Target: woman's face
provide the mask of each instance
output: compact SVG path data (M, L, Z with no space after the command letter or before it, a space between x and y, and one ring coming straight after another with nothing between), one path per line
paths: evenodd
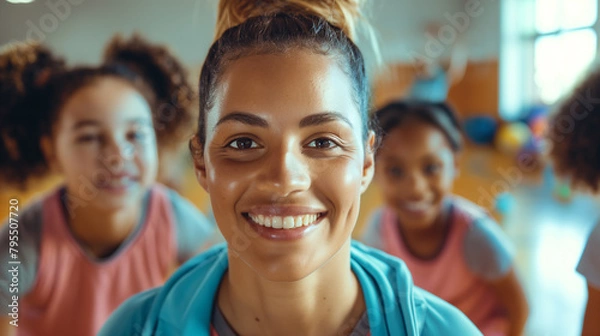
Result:
M209 194L216 220L232 252L259 275L273 281L295 281L305 277L321 267L348 242L357 219L361 195L371 181L373 170L373 156L363 143L361 118L354 99L350 80L331 57L300 50L287 54L247 56L235 61L227 66L216 89L213 108L206 114L206 137L203 156L196 161L198 179ZM371 135L368 146L374 141Z

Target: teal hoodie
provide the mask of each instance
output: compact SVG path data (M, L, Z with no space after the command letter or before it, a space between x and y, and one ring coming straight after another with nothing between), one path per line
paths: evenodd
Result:
M351 248L351 267L360 282L365 299L369 324L372 336L454 335L467 336L481 334L465 315L451 305L429 293L413 285L411 276L405 264L401 260L375 249L353 241ZM135 295L120 306L111 316L100 332L100 336L126 336L136 335L151 336L180 335L209 336L214 300L221 280L228 267L227 247L222 243L193 258L183 265L163 286Z

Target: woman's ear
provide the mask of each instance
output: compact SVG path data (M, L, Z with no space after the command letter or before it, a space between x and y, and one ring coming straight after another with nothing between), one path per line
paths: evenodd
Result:
M58 162L51 137L46 135L40 138L40 147L48 166L52 172L60 172L61 170L60 166Z
M191 151L194 164L194 169L196 177L199 183L206 192L209 192L207 181L207 175L205 162L204 149L203 145L200 141L196 134L190 141L189 147Z
M365 192L373 179L375 168L375 155L376 137L375 132L369 130L368 138L365 144L365 155L364 159L362 175L361 184L361 194Z

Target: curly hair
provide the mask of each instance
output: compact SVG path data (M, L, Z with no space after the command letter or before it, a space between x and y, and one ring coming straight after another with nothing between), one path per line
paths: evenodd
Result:
M559 104L556 113L552 118L549 125L547 137L551 145L549 153L556 171L559 175L569 178L573 186L598 192L600 184L600 69L596 67L570 95Z
M10 44L0 50L0 178L4 184L8 184L23 188L28 178L45 174L48 168L39 144L39 138L34 135L40 133L43 125L41 121L46 119L46 109L45 102L49 99L48 84L56 76L66 71L64 59L55 55L50 49L37 42L23 42Z
M186 141L193 133L193 121L196 117L192 108L196 95L188 78L188 71L181 63L166 47L149 43L138 34L134 34L129 40L125 39L119 35L114 36L106 46L104 52L103 60L105 64L122 64L139 73L152 89L156 100L151 107L153 111L158 143L161 148Z

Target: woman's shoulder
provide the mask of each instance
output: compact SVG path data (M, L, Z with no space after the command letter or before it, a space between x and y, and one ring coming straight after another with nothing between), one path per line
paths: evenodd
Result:
M111 316L98 335L153 335L163 328L184 330L191 321L187 318L191 311L200 321L204 321L208 329L212 309L212 303L222 277L228 265L226 248L225 244L220 244L196 256L185 263L169 278L163 286L137 294L125 301Z
M447 302L432 294L420 288L415 287L415 296L420 297L416 300L416 310L419 311L420 318L417 319L421 323L418 327L421 334L428 335L482 335L475 325L458 309Z

